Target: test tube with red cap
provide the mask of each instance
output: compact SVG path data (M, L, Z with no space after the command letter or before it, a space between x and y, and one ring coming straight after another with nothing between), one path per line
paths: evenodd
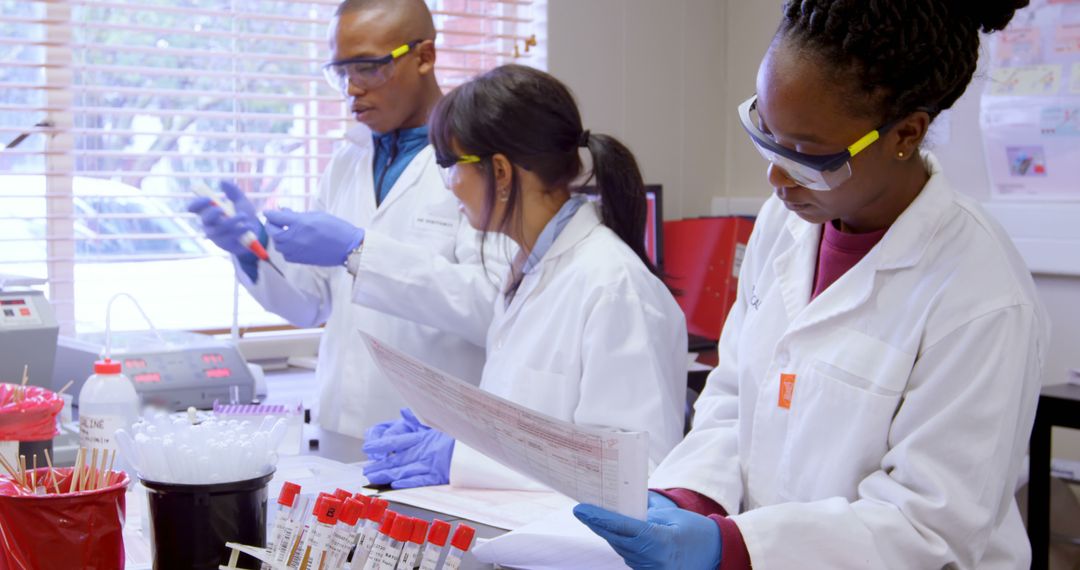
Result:
M291 482L286 482L282 487L278 498L274 521L267 544L269 558L273 561L283 540L292 537L285 537L286 529L292 517L292 512L299 502L298 497L301 490L300 486Z
M344 503L348 499L353 496L352 492L339 488L334 491L333 495Z
M475 529L468 525L460 523L455 532L451 543L451 547L442 566L443 570L457 570L460 568L464 554L470 549L475 535Z
M312 524L306 540L300 566L301 570L322 570L325 564L335 526L337 522L339 512L342 506L342 501L331 495L323 495L317 501L313 513L316 519Z
M350 496L344 502L331 542L331 568L341 568L348 557L349 552L356 543L358 530L358 522L364 514L369 501L362 501Z
M362 570L366 562L376 538L378 529L384 517L389 503L382 499L372 497L365 513L365 520L363 528L360 532L353 557L351 568L357 570Z
M418 565L420 550L425 541L429 526L428 522L418 519L414 519L413 522L412 532L408 542L403 548L396 570L412 570Z
M424 549L420 564L420 570L435 570L443 551L449 537L451 525L444 521L436 519L432 523L427 539L427 544Z
M381 562L383 556L387 549L394 522L398 515L393 511L386 511L382 524L379 529L378 534L362 570L377 570ZM356 568L355 561L353 567Z
M411 536L414 519L399 514L395 519L392 531L385 550L377 568L380 570L395 570L399 561L403 548L408 542Z

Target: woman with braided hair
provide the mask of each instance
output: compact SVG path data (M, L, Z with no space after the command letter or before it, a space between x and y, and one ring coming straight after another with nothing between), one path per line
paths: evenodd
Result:
M578 518L609 542L632 568L949 568L1016 569L1030 566L1030 550L1014 496L1033 420L1049 326L1028 270L1006 236L977 203L952 191L936 159L920 147L930 123L965 92L978 62L980 33L1001 30L1026 0L791 0L758 72L756 93L738 107L743 128L769 164L767 179L774 192L761 211L741 269L738 298L726 322L719 345L720 361L697 404L693 429L653 473L648 520L641 522L585 504L574 509Z

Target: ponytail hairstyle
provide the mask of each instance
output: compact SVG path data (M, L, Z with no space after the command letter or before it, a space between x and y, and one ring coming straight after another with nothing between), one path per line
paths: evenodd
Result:
M943 110L950 108L965 91L975 72L979 56L980 32L990 33L1006 28L1016 10L1028 5L1029 0L788 0L783 9L784 14L775 41L784 41L810 55L842 84L854 89L854 111L865 116L878 118L883 125L919 110L926 111L932 120Z
M512 174L510 190L503 219L493 220L497 191L490 157L501 153L515 166L534 173L548 189L568 188L582 173L583 167L578 148L586 147L592 158L594 179L600 191L602 221L622 239L654 274L659 274L645 251L646 197L643 180L636 161L629 149L612 137L583 130L580 112L569 89L551 75L533 68L517 65L504 65L487 72L456 88L440 100L433 110L429 124L431 140L438 156L453 156L453 143L464 153L481 157L487 181L483 226L484 238L488 228L494 227L504 233L520 232L523 222L520 180Z

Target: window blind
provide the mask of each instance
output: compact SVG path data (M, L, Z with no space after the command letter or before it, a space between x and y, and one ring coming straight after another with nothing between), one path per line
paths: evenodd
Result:
M0 146L0 219L0 272L48 278L47 290L65 333L101 329L107 301L114 293L128 292L139 300L159 328L212 329L228 327L232 318L233 269L227 257L203 237L197 220L184 210L196 183L216 187L221 180L234 180L260 208L308 209L317 189L318 179L350 124L342 98L326 85L319 68L328 59L327 28L338 0L0 0ZM539 0L429 0L439 33L437 73L446 90L481 72L509 61L545 68L544 37L546 2ZM242 293L239 320L244 327L282 323ZM145 325L134 310L117 308L113 326L139 329Z

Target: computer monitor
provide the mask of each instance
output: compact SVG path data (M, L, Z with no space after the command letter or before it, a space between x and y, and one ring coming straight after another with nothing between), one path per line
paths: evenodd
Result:
M649 184L645 186L647 206L645 228L645 246L646 252L653 264L663 272L663 226L662 185ZM599 190L596 186L585 186L581 188L581 192L589 196L590 200L600 201Z

